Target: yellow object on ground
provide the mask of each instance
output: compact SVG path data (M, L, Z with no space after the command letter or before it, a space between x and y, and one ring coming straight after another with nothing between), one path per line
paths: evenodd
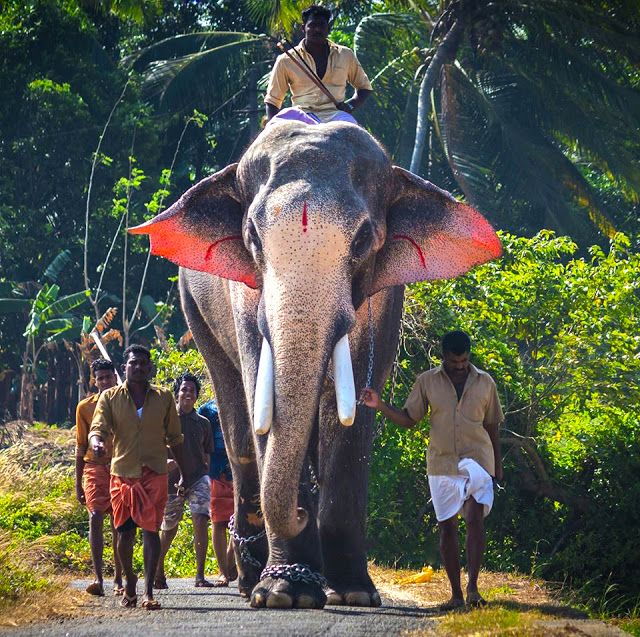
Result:
M433 568L429 565L422 568L421 572L408 576L402 578L397 581L398 584L403 585L423 583L427 583L431 581L433 574Z

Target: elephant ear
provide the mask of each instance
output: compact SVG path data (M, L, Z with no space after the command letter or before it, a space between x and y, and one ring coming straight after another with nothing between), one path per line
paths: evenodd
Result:
M370 295L386 287L406 284L427 280L452 278L464 273L473 267L499 257L503 253L500 241L492 227L480 213L470 206L456 200L452 195L406 170L393 166L396 196L387 212L387 239L376 258L376 264Z
M172 206L151 220L128 231L134 234L149 234L152 254L164 257L184 268L206 272L228 279L242 282L253 288L257 287L256 270L251 255L245 248L242 236L242 210L236 190L235 180L237 164L233 164L201 181L190 189Z

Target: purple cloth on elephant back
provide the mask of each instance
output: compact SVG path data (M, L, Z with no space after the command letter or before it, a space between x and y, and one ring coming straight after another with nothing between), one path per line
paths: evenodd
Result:
M281 110L266 124L269 125L273 123L277 120L289 120L300 121L304 123L313 125L323 123L315 114L310 112L306 112L299 107L289 107ZM330 121L333 122L342 121L358 125L357 120L351 115L343 111L337 111Z

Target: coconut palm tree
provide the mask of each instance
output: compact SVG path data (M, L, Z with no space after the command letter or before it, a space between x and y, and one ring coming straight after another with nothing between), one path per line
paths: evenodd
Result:
M415 117L415 134L410 169L427 175L435 154L443 152L456 183L467 199L504 227L551 226L579 239L588 236L593 225L607 237L615 232L615 208L603 200L585 178L585 165L604 177L629 202L637 202L640 191L640 93L638 89L637 63L640 58L640 13L635 2L624 0L606 2L599 0L446 0L439 2L404 2L405 13L375 14L361 21L355 39L358 56L377 81L376 96L406 139L407 112ZM406 96L413 96L413 103L398 116L398 105L406 103ZM425 144L430 135L433 143L425 159ZM388 45L388 56L380 57L385 41ZM530 219L513 220L514 211Z

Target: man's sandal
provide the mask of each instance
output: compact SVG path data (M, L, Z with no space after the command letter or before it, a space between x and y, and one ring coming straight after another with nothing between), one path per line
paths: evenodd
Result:
M166 578L164 577L155 577L154 580L153 584L153 588L157 590L165 590L169 589Z
M229 580L225 577L220 577L220 578L216 580L213 584L214 587L228 587L229 585Z
M141 607L149 611L154 610L159 610L161 609L161 605L159 601L155 599L146 599L142 602Z
M120 602L120 606L124 608L135 608L137 605L137 595L129 596L125 592Z
M113 595L116 596L123 596L125 592L125 590L124 586L120 585L118 585L114 583L113 590Z
M96 596L104 596L104 588L101 583L96 581L88 585L85 590L88 594Z
M199 579L195 581L195 587L198 588L207 588L214 587L217 585L205 579Z

